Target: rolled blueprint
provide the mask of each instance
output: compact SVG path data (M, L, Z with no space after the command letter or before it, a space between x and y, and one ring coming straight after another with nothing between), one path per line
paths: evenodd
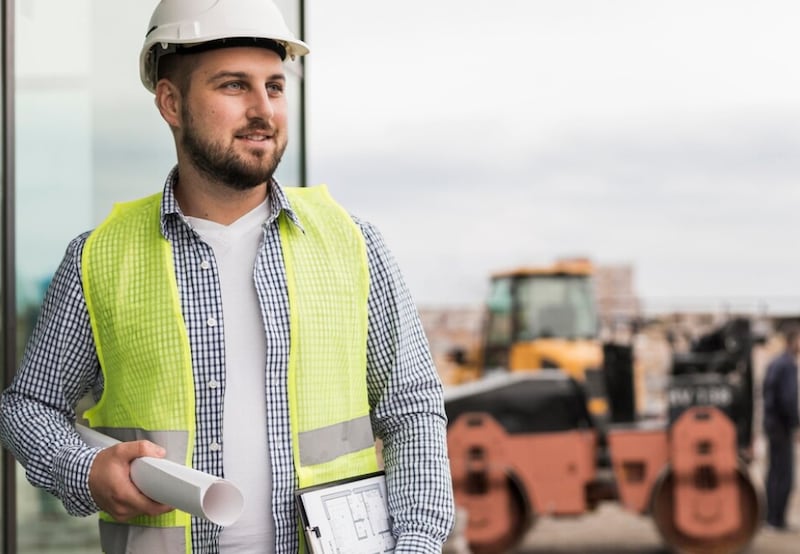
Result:
M232 483L223 479L165 459L150 457L140 457L131 463L131 479L140 491L153 500L168 505L223 526L231 525L236 521L242 512L244 501L241 491ZM105 448L121 442L109 436L76 423L76 431L89 446Z

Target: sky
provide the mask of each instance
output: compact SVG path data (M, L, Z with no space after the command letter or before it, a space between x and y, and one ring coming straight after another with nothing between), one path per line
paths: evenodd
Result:
M326 183L346 208L381 228L420 306L456 306L480 304L491 271L547 262L563 256L585 256L602 265L633 264L637 293L653 308L675 305L757 305L769 310L800 303L800 256L797 251L800 168L800 73L798 69L800 4L794 1L626 0L454 0L387 2L360 0L307 0L307 39L312 49L307 61L309 181Z
M722 306L800 311L800 256L796 252L800 198L800 74L798 68L800 5L796 0L406 0L402 2L306 0L307 40L312 50L306 61L309 183L325 183L349 211L379 226L396 258L420 307L480 305L491 272L571 256L589 257L600 265L632 264L636 289L647 309L718 308ZM17 148L19 272L22 277L52 275L67 239L101 221L113 202L157 191L175 158L170 136L138 79L138 55L145 23L156 1L17 0Z

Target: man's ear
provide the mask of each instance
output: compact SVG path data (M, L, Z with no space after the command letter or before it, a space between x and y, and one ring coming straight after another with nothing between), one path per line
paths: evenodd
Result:
M167 122L170 127L175 128L180 127L181 122L180 118L182 97L178 88L169 79L160 79L156 85L155 92L155 103L164 120Z

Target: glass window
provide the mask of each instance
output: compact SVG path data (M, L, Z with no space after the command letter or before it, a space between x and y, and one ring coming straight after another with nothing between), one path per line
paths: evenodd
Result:
M487 305L486 335L485 358L483 364L486 369L490 369L508 367L508 356L511 345L513 328L512 310L513 306L512 287L512 280L508 278L497 278L492 280Z
M115 202L141 197L161 190L166 175L175 162L172 136L153 104L152 96L139 81L138 56L150 16L157 2L119 0L16 0L15 20L16 96L16 222L18 327L24 343L37 317L42 297L70 239L100 223ZM17 466L17 489L18 553L99 552L96 518L74 518L67 516L59 500L28 485L21 467ZM287 62L291 139L276 176L286 185L299 185L302 173L301 98L302 68L299 61ZM301 0L278 0L289 26L299 33Z
M519 279L517 286L518 305L515 316L517 340L521 341L552 337L565 338L594 338L597 332L597 320L591 282L587 276L541 276L537 275Z

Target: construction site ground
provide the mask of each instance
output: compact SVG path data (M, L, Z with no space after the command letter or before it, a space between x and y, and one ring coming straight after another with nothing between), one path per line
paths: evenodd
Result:
M572 519L540 518L517 550L517 554L664 554L672 552L665 547L650 517L628 513L613 503L603 503L595 512ZM800 550L800 531L779 533L762 529L743 552L749 554L797 554ZM793 497L790 521L795 527L800 521L800 504L797 493Z

